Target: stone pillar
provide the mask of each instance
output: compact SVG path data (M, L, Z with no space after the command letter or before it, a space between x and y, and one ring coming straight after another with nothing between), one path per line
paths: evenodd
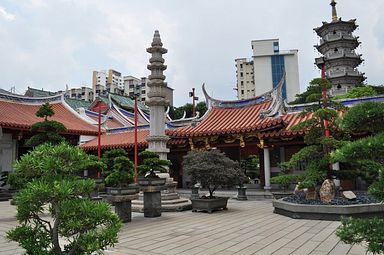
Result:
M270 158L270 153L268 148L264 148L264 170L265 184L264 189L266 190L270 190L271 188L270 179L271 175Z
M161 215L161 192L159 191L155 191L153 192L144 192L144 204L143 208L144 212L144 217L151 217L149 218L156 217L160 217Z
M153 41L150 48L147 49L147 52L153 54L149 60L150 64L146 67L152 72L148 77L149 81L148 83L149 91L147 94L148 99L146 102L150 109L150 133L146 140L148 143L148 150L158 154L160 158L166 160L169 149L166 147L169 137L165 135L165 112L166 108L169 104L168 100L166 100L167 86L163 72L167 67L164 63L163 54L167 53L167 49L163 48L159 32L156 30L154 34Z

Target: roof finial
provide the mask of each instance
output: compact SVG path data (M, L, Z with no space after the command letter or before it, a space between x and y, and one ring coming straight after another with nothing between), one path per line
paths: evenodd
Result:
M336 8L336 4L337 4L335 0L332 0L330 5L332 6L332 21L336 21L338 20Z

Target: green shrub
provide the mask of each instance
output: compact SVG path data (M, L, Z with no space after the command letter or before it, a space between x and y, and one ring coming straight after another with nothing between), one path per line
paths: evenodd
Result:
M210 151L191 151L184 157L183 162L183 169L186 174L190 176L193 183L200 183L203 187L208 189L210 194L211 199L213 197L213 193L217 188L222 187L229 187L240 184L242 178L246 178L244 174L241 170L238 163L230 159L223 153L218 150L212 150Z
M21 247L25 249L26 254L90 254L103 251L106 247L114 245L117 241L117 236L121 226L120 220L111 210L110 206L104 202L91 201L89 197L95 186L95 181L88 179L81 179L75 174L84 169L90 159L86 153L79 148L62 143L58 145L44 144L38 146L15 163L16 172L13 177L18 183L25 181L23 188L16 196L18 226L7 232L7 239L18 242ZM64 240L64 244L60 245L61 240Z
M143 159L143 163L142 164L138 166L138 170L139 174L143 176L149 172L151 176L155 176L155 172L167 172L168 168L171 164L172 163L168 160L160 160L159 155L153 152L149 151L144 151L138 154Z

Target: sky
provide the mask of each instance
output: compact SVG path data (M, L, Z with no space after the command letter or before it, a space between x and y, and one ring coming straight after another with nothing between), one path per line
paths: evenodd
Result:
M252 57L251 40L280 38L280 50L299 49L299 61L300 89L304 91L309 81L321 74L314 65L314 59L318 54L313 46L320 40L312 29L321 25L323 21L331 21L331 13L330 0L142 0L0 0L0 88L8 90L15 86L17 93L24 93L28 86L52 91L65 90L67 84L71 88L86 85L91 87L93 70L115 69L125 75L140 77L149 76L147 66L150 55L146 51L152 41L154 30L159 30L164 46L169 52L164 56L167 67L165 72L167 84L174 89L174 105L179 106L191 101L187 93L195 86L199 100L203 100L201 86L205 82L208 93L218 99L236 99L236 79L235 58ZM356 51L363 55L364 63L358 68L367 76L367 83L375 85L384 85L384 27L384 0L337 0L338 16L345 20L356 18L359 28L355 33L362 43Z

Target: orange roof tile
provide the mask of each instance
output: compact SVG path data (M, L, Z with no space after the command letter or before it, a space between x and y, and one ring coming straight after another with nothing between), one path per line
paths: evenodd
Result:
M27 130L31 129L31 127L34 123L42 121L42 118L40 118L35 115L37 111L42 105L36 104L24 104L12 102L4 101L0 101L0 126L4 128ZM60 122L67 128L67 133L75 134L92 135L97 135L97 127L90 124L83 120L78 116L65 107L62 103L51 103L52 108L55 113L50 119Z
M282 118L261 118L260 114L262 110L267 110L272 101L267 101L262 103L240 108L227 108L213 107L205 118L195 127L185 127L169 130L169 135L173 137L180 137L203 136L249 132L266 129L276 126L283 123Z
M126 131L128 132L114 133L110 133L102 134L101 139L101 149L125 148L134 148L134 131ZM149 134L149 129L143 130L138 130L138 147L141 148L149 146L146 139ZM85 150L96 150L98 146L98 139L96 138L80 146L82 148ZM184 144L186 140L178 139L172 139L167 143L174 144Z

